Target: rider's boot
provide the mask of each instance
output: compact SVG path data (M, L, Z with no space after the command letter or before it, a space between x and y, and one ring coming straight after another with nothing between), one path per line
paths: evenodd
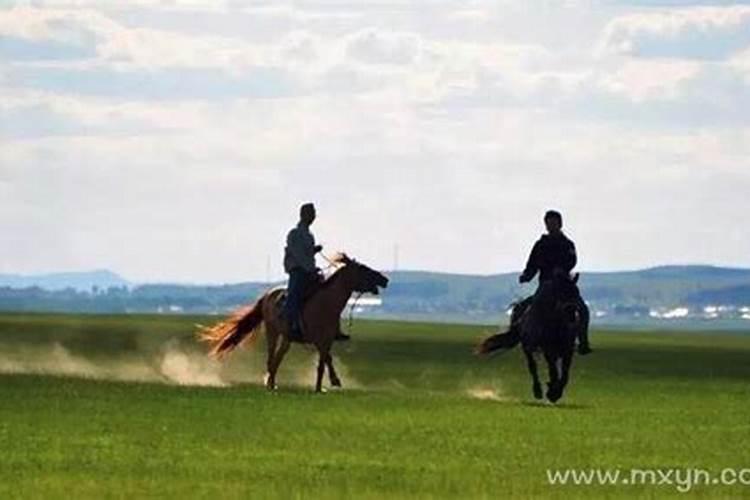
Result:
M589 343L589 331L590 319L588 306L580 298L581 304L581 312L583 313L582 326L578 333L578 353L581 355L586 355L593 352Z
M289 331L288 337L289 341L294 342L303 342L305 341L302 330L301 325L301 321L297 320L295 321L293 320L288 322L288 333Z
M335 341L348 341L351 339L350 335L344 334L344 333L340 331L339 330L334 338Z

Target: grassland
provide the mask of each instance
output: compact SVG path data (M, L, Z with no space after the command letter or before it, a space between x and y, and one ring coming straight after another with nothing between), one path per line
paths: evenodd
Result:
M750 497L750 486L697 486L685 495L668 485L606 486L550 486L545 470L561 468L700 468L710 470L750 467L750 335L717 333L593 332L595 355L575 359L572 386L560 405L535 404L520 352L480 361L471 355L471 347L485 330L479 327L381 322L356 322L353 343L339 346L336 355L345 390L313 395L313 353L294 347L279 376L280 390L270 394L258 385L263 365L263 344L239 353L222 366L207 361L192 338L193 325L209 317L2 315L0 319L0 498L39 498L210 497L217 498L520 497Z

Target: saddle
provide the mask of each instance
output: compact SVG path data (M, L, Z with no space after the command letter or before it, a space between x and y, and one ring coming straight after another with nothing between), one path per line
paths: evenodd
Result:
M309 301L314 296L324 287L326 280L322 274L317 274L316 279L308 281L303 296L303 305ZM305 328L304 321L300 318L300 326L303 332L301 338L295 338L289 339L293 342L307 343L304 337L304 330ZM285 288L279 298L280 310L283 310L287 299L287 295L288 291ZM336 341L342 341L349 340L349 336L344 334L339 330L334 339Z
M303 295L302 301L303 305L309 301L316 293L322 289L325 282L325 277L321 274L317 274L315 279L309 281L306 285ZM288 290L284 289L279 299L279 305L283 308L286 302L288 294Z
M322 275L318 274L315 280L311 280L307 285L305 291L303 295L303 304L305 303L319 291L323 286L325 279Z

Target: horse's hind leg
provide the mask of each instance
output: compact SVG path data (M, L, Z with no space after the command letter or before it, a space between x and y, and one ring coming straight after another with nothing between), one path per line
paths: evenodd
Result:
M267 389L272 390L276 388L275 381L275 371L273 368L276 355L277 345L279 336L277 332L273 331L269 328L265 329L267 333L266 337L267 345L267 370L264 378L264 382Z
M326 363L328 370L330 384L334 387L341 387L342 385L340 380L334 368L332 360L332 356L329 352L326 359Z
M536 360L535 360L533 351L524 349L527 361L527 365L533 381L533 388L532 386L534 397L537 399L543 399L543 393L541 383L538 376L538 370Z
M322 381L326 366L326 360L329 355L328 351L319 351L319 358L317 368L317 375L315 387L315 392L322 393Z
M275 381L277 372L279 367L290 347L290 341L286 337L282 337L281 344L277 350L275 354L272 362L270 368L270 378L273 382L274 386L269 388L275 388Z

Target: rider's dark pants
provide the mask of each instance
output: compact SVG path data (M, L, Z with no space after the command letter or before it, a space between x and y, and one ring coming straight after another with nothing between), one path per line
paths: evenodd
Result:
M294 268L289 273L289 278L287 290L287 297L282 313L289 323L291 327L296 329L300 326L300 322L305 293L308 287L312 282L315 273L310 273L300 268Z

